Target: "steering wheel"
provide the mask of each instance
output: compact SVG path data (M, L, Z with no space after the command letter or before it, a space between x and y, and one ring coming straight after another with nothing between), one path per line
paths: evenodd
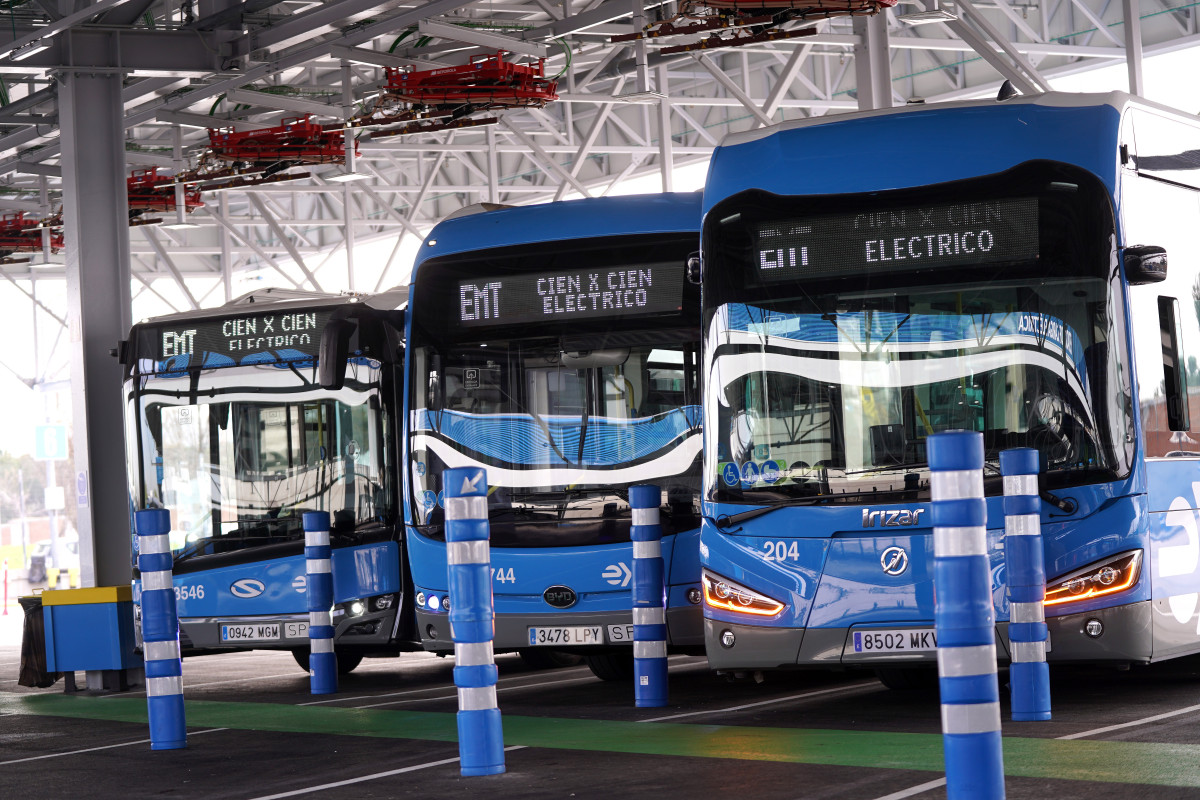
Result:
M1079 425L1072 416L1068 413L1061 398L1052 394L1042 394L1033 401L1029 413L1030 425L1028 433L1030 446L1039 450L1050 463L1060 463L1071 460L1075 453L1075 434Z

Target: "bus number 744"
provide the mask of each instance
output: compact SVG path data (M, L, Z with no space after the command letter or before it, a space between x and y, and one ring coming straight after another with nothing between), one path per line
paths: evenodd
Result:
M506 569L501 567L502 568L492 568L491 571L493 581L501 583L515 583L514 569L510 567Z

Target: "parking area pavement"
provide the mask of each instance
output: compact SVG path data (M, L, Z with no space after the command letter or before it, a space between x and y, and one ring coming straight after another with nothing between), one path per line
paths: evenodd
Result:
M422 653L368 660L341 681L337 695L310 696L307 676L286 652L248 652L189 658L184 663L189 744L185 751L150 751L143 692L65 695L61 683L48 690L32 690L16 685L17 648L0 647L0 797L120 797L154 795L247 800L312 795L327 797L446 797L469 790L503 797L570 798L725 796L883 800L945 797L937 690L900 692L887 689L868 673L787 673L731 682L711 673L703 658L672 657L670 707L636 709L631 685L600 681L584 666L535 671L514 655L499 656L498 699L504 718L507 773L467 779L459 776L453 660ZM1053 721L1003 724L1008 797L1013 798L1200 797L1200 706L1195 702L1200 660L1192 659L1124 672L1058 667L1053 670Z

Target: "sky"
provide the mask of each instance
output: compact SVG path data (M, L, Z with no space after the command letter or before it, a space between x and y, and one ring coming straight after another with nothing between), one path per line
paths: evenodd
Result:
M0 339L0 438L0 451L17 454L34 452L34 427L42 422L69 423L70 407L65 397L33 390L20 379L32 376L35 366L33 338L23 336ZM1144 59L1143 67L1146 98L1192 113L1200 113L1200 52L1198 47ZM1126 68L1123 61L1110 67L1051 81L1056 90L1093 92L1129 89ZM356 291L373 291L394 247L395 239L365 243L355 248ZM26 296L9 282L0 282L0 309L4 310L7 331L33 331L34 325L33 307ZM37 312L36 349L44 362L46 353L56 350L60 364L68 343L60 325L44 312ZM420 242L408 235L398 251L381 289L406 283ZM326 290L347 289L347 255L339 250L314 271ZM673 177L675 191L693 191L702 188L708 164L701 163L675 169ZM133 300L135 321L173 311L168 304L144 291ZM236 297L257 287L275 284L273 271L266 268L239 275L232 294ZM661 190L661 178L655 173L626 181L609 194L653 193ZM64 284L47 280L36 287L37 298L53 309L66 309ZM180 308L187 307L170 281L160 281L154 287L168 298L178 299ZM221 296L215 281L198 289L201 297L212 288L214 296ZM211 299L201 305L213 305Z

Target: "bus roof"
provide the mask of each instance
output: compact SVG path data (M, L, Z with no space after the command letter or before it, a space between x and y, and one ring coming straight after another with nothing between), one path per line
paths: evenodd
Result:
M535 205L509 207L446 219L433 228L423 244L416 260L413 276L423 263L431 258L487 249L525 244L584 239L604 236L673 233L698 233L700 226L701 192L691 192L576 199Z
M220 306L197 309L163 315L138 321L131 328L136 329L141 326L184 321L236 316L263 310L281 310L333 307L360 303L379 310L399 310L407 303L408 287L397 287L373 294L329 293L309 290L268 287L246 293Z
M728 135L714 153L705 189L704 213L718 202L751 187L782 195L859 193L921 186L998 173L1029 160L1045 159L1074 164L1092 172L1114 191L1119 168L1118 151L1121 115L1132 104L1193 120L1197 118L1123 93L1081 94L1055 92L1000 100L983 100L902 107L782 123L773 127Z

